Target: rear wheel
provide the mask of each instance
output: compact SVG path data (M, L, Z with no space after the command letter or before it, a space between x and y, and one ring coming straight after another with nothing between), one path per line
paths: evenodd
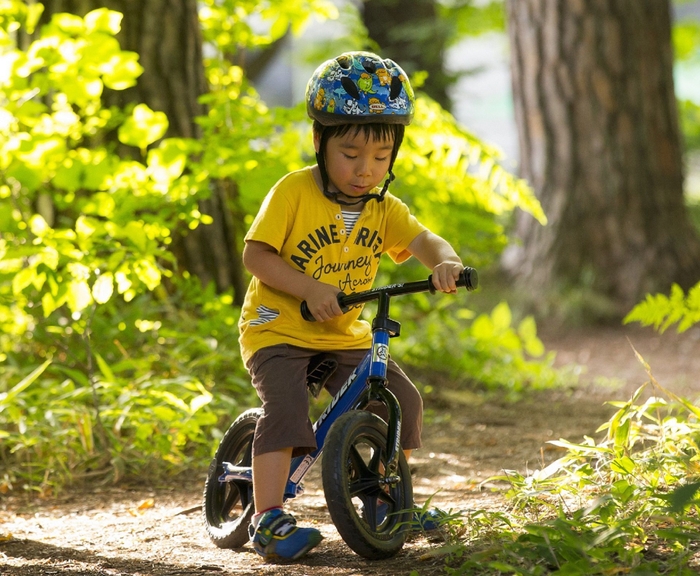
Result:
M219 482L218 478L224 473L223 462L227 462L236 466L252 466L252 445L256 424L262 413L262 409L256 408L244 412L237 418L224 435L218 446L215 456L210 465L204 488L202 510L206 529L212 541L220 548L239 548L248 542L248 526L255 510L253 501L252 480L235 480L227 482Z
M331 428L324 444L322 468L323 486L329 512L340 535L353 551L367 559L382 559L391 557L398 553L403 546L410 527L413 502L410 470L401 451L398 469L393 479L387 479L384 473L387 462L387 424L380 418L368 412L357 410L341 415Z

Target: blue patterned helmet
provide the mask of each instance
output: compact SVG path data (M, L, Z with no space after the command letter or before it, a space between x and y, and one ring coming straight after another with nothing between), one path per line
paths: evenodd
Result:
M320 65L311 77L306 90L306 101L308 115L325 126L345 124L386 123L409 125L414 114L415 96L406 73L391 59L383 59L373 53L356 51L345 53Z

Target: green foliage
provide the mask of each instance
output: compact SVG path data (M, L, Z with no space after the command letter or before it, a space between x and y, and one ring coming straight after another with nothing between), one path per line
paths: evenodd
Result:
M545 353L544 346L537 336L536 326L533 318L529 316L514 326L510 308L506 302L501 302L491 312L478 315L457 303L455 297L446 296L436 302L434 296L418 296L411 307L396 307L396 315L401 318L404 335L393 344L392 351L403 363L423 368L440 368L455 383L476 385L491 391L510 394L513 399L525 391L549 388L570 383L574 380L573 374L553 369L554 353Z
M503 32L506 26L505 5L502 0L492 0L485 2L476 2L472 0L446 0L439 3L440 11L442 17L452 22L454 29L454 37L452 41L455 42L465 37L475 36L490 32Z
M466 129L458 125L453 116L427 97L423 96L418 99L414 123L408 127L396 169L397 179L392 186L393 192L411 205L419 219L434 232L446 238L464 250L464 261L480 267L500 253L507 243L504 215L510 214L516 206L529 212L544 224L546 218L529 185L506 171L500 164L501 156L498 150L480 141Z
M696 150L700 150L700 104L689 100L679 100L679 106L680 118L685 144L685 151L688 152Z
M453 575L494 575L506 573L516 575L573 574L597 575L614 574L696 574L700 501L697 497L700 453L700 412L692 403L661 388L650 373L651 383L639 388L629 401L611 403L619 409L600 429L606 431L605 438L597 442L588 436L580 444L562 440L551 443L567 450L566 456L527 476L511 470L497 480L508 482L513 508L510 512L470 511L461 522L468 535L459 542L454 542L443 551L448 557L446 573ZM651 396L641 402L642 393L648 385L665 396Z
M267 0L262 2L255 0L203 0L199 16L203 29L205 40L209 41L223 53L234 55L242 48L264 47L278 40L291 30L296 36L303 31L309 20L311 14L322 20L338 18L338 10L332 3L325 0L301 0L294 2L282 0ZM265 23L264 31L260 32L259 27L253 28L250 22Z
M697 58L699 54L700 40L700 24L695 20L685 20L674 23L672 34L672 39L674 51L674 57L678 60L682 61Z
M11 1L0 3L0 260L0 461L8 475L2 480L30 490L49 490L80 478L118 479L128 475L171 473L208 460L219 435L235 413L258 402L239 358L236 327L238 313L231 294L217 294L178 269L171 249L176 236L213 221L198 208L209 196L213 179L229 187L232 213L242 227L250 222L267 190L282 175L313 160L309 124L303 108L270 110L248 82L236 59L241 49L259 48L279 39L288 29L299 30L311 16L334 17L337 13L331 4L323 1L217 2L206 0L201 11L203 33L215 54L204 63L211 90L202 99L209 112L199 120L203 135L197 140L162 138L169 127L165 115L135 101L122 110L101 105L103 89L122 90L134 85L142 71L136 54L121 50L116 39L122 15L102 8L82 17L58 13L24 51L15 46L17 29L34 30L42 5ZM517 206L545 219L530 189L500 167L498 153L475 138L426 97L418 98L419 120L408 132L396 189L426 222L463 249L465 261L475 264L491 262L504 246L507 214ZM492 387L504 383L512 389L545 385L556 379L546 358L541 367L524 356L541 352L531 320L513 329L500 310L486 316L495 326L489 334L483 319L464 329L457 368ZM432 319L423 303L414 314L416 335L425 329L434 335L424 357L449 357L444 324L453 312L469 317L470 311L446 311ZM266 30L250 28L251 17L269 23ZM387 279L401 274L389 263L382 270ZM120 157L118 148L132 147L133 158Z
M662 332L672 325L678 323L677 331L680 333L700 322L700 284L696 284L686 295L680 286L674 284L669 295L659 294L648 294L645 300L634 307L624 319L624 323L638 322L645 326L651 326Z
M700 60L700 23L695 19L684 19L674 23L672 33L675 62L681 65L696 65ZM680 121L683 134L686 153L700 149L700 103L685 99L679 99L679 107Z
M7 393L0 394L0 417L3 433L0 461L12 475L10 481L26 488L45 491L88 476L116 480L126 475L147 474L153 478L168 470L179 470L208 461L216 442L228 425L230 416L257 402L252 388L242 368L234 330L239 316L230 294L217 296L211 286L204 291L197 280L181 278L174 297L162 290L137 296L130 306L117 306L114 301L101 307L101 314L93 313L78 334L68 324L61 333L57 329L62 323L48 318L34 326L34 343L6 359L2 379L10 383ZM26 364L48 357L39 368L26 377Z

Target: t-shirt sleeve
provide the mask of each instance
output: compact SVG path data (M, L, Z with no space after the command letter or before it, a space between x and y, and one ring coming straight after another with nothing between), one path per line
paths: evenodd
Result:
M293 211L286 195L276 186L266 196L250 228L245 237L245 242L249 240L263 242L271 246L280 252L289 234L291 222L293 221Z
M407 249L411 242L419 235L427 230L411 213L407 205L397 198L388 195L386 199L392 202L388 205L387 216L387 221L385 245L387 246L386 252L396 263L400 263L408 259L412 255Z

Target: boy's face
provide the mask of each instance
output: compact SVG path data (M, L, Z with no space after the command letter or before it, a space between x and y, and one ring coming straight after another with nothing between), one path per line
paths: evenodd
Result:
M375 140L372 135L368 135L363 131L351 130L342 136L334 136L328 139L325 154L325 162L331 191L337 191L349 197L359 197L366 194L383 181L389 169L393 147L393 137ZM317 152L320 144L320 138L315 135L314 140Z

